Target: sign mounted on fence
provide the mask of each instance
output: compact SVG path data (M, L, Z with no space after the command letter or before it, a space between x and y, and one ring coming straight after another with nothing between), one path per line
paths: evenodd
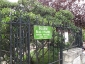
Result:
M50 26L40 26L34 25L34 39L51 39L52 37L52 27Z

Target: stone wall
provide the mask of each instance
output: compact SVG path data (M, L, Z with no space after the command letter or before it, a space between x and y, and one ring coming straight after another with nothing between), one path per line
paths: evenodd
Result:
M81 60L82 64L85 64L85 51L83 51L83 53L81 55Z
M84 61L85 58L84 57L82 52L82 48L74 48L67 50L63 51L63 64L85 64Z

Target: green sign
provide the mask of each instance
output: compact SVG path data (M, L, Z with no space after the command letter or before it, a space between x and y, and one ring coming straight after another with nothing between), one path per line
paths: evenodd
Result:
M35 25L34 28L34 39L51 39L52 37L52 27L48 26L39 26Z

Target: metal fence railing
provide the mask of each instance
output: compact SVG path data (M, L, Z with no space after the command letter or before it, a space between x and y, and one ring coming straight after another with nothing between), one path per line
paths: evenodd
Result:
M29 20L29 18L27 18L27 22L23 21L23 18L19 17L17 21L13 21L11 18L11 21L7 23L8 22L4 23L6 22L0 22L0 62L3 63L1 62L6 62L8 64L63 64L63 50L66 49L71 48L75 46L77 47L81 47L82 45L82 34L81 30L78 30L78 32L76 32L70 28L66 27L60 25L50 24L49 19L48 22L44 23L44 21L40 22L36 20L34 23ZM48 26L52 27L52 38L50 39L34 39L34 25L41 26ZM68 33L69 41L65 43L65 40L64 33L66 30Z

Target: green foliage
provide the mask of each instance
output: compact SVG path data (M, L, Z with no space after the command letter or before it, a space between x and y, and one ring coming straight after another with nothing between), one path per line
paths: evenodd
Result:
M10 34L10 30L9 30L10 28L8 24L5 22L11 22L9 21L18 22L20 21L20 18L23 22L27 22L28 20L26 19L30 18L30 23L32 24L36 24L36 22L41 25L42 25L42 22L45 26L47 24L48 26L48 21L50 26L54 24L54 25L58 26L56 25L61 25L63 26L64 24L69 25L69 27L76 31L75 29L76 29L75 25L71 21L74 17L72 13L70 11L66 10L61 10L57 12L56 11L55 9L47 6L42 5L42 4L35 0L19 0L19 2L17 3L11 3L5 0L1 0L3 1L0 0L0 12L1 12L0 15L0 22L1 20L0 25L0 29L1 27L0 31L2 40L1 41L1 49L8 51L9 51L9 44ZM53 50L55 50L54 53L55 55L54 56L56 61L58 58L58 54L59 50L55 49L53 49L52 45L49 51L46 47L46 49L44 49L44 64L47 64L48 62L48 53L49 55L49 59L51 63L53 60ZM53 33L55 33L54 42L55 44L60 42L62 39L60 39L58 33L56 33L56 28L54 28L55 32ZM41 51L37 54L39 54L38 57L39 63L42 64L43 57L42 59L42 53L43 49L41 49ZM32 58L33 62L37 63L36 62L36 55L32 55L36 52L34 51L32 52L31 53L31 57L34 57ZM24 54L23 60L26 60L27 58L26 54L25 56ZM16 32L16 27L15 29L16 24L15 27L13 24L13 27L12 27L15 32ZM34 26L31 26L31 33L33 34L33 29L32 27ZM19 54L15 54L16 56ZM20 5L21 3L22 5L22 6ZM33 35L31 36L33 37ZM32 37L31 39L33 39Z
M85 42L85 30L83 28L82 33L83 37L82 35L83 42Z
M70 11L66 10L61 10L57 12L56 13L55 15L56 25L58 21L59 24L65 23L69 24L69 23L74 17L72 13Z
M55 13L56 12L55 9L52 8L47 6L43 6L42 4L38 2L34 2L34 6L35 6L33 10L35 13L36 14L40 13L42 16L49 15L51 15Z
M4 15L9 15L11 11L10 12L10 8L2 8L1 12L3 16Z
M0 9L3 8L11 7L15 7L19 4L15 3L12 3L6 0L0 0Z
M1 29L1 33L9 33L7 32L9 29L8 30L9 26L9 25L4 22L9 22L11 18L10 17L10 13L11 9L9 8L2 8L2 10L0 10L1 12L0 11L1 15L0 13L1 17L0 16L1 20L0 18L1 22L0 20L1 24L0 22L1 26L0 24Z
M21 3L23 7L25 8L25 10L23 14L23 11L21 11L22 14L22 17L26 18L24 16L27 16L28 17L29 15L30 19L31 19L32 23L35 23L36 19L39 21L40 24L42 21L44 21L44 24L48 23L48 21L50 22L50 25L52 25L53 23L57 25L59 24L63 24L63 21L64 23L70 24L70 22L74 17L73 14L69 11L68 10L60 10L60 11L56 12L56 10L50 7L47 6L44 6L40 3L38 1L30 0L27 1L27 0L25 0L24 1L22 0L23 1L19 0L19 4L18 5ZM3 21L9 21L10 19L8 15L10 15L10 8L4 8L4 9L2 9L2 14L5 14L5 18L6 20L3 20ZM18 11L15 9L15 12L18 12L16 15L20 15L18 14L20 12L19 10ZM6 12L6 10L8 11ZM14 5L16 7L15 5ZM10 7L12 7L10 6ZM28 8L27 7L28 6ZM29 9L27 10L27 9ZM17 4L16 4L17 5ZM12 10L13 11L13 10ZM13 13L12 13L13 14ZM12 16L13 17L13 16ZM49 19L49 20L48 20ZM73 24L72 25L73 25Z
M36 55L35 51L33 51L30 53L32 58L32 60L34 63L35 64L37 63L37 60L39 64L43 64L42 63L44 64L48 64L48 63L53 61L53 54L54 54L54 60L56 61L58 58L58 51L59 50L55 49L57 51L53 51L53 50L52 46L49 50L46 48L44 48L44 58L43 56L43 52L42 54L43 48L39 53L38 51L40 50L36 51L38 52L38 58L37 59L35 54L34 56L34 52ZM48 60L49 60L49 61L48 62ZM43 62L44 62L45 63L43 63ZM56 63L55 62L55 64L56 64ZM53 53L53 52L54 52L54 53Z

